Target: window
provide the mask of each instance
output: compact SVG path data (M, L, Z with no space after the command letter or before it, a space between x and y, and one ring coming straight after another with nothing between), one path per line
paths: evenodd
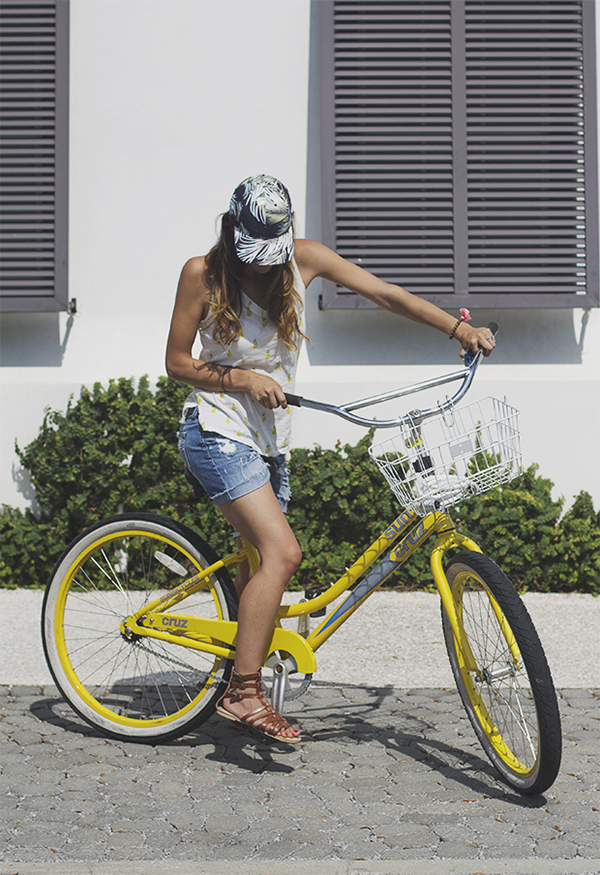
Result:
M416 2L389 0L321 0L322 85L323 239L328 246L379 276L446 307L589 307L598 305L598 246L594 0L512 0L423 0ZM366 300L326 283L322 307L347 308L370 306Z
M1 172L2 186L1 247L2 278L0 288L0 308L5 311L55 311L67 309L67 212L68 134L68 27L69 3L65 0L4 0L0 12L2 60L2 96L3 116Z

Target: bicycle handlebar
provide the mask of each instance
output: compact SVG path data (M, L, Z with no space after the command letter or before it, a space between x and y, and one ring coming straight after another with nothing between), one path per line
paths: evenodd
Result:
M335 414L357 425L380 428L395 427L409 421L415 424L419 424L429 417L436 415L453 406L462 399L470 387L483 355L481 349L474 355L467 349L464 359L465 369L385 393L339 406L313 401L297 395L285 393L287 403L291 406L308 408ZM352 411L442 385L461 379L464 382L453 397L434 407L423 410L414 410L409 413L391 420L378 420L368 419L355 415ZM495 337L499 326L491 321L487 326Z

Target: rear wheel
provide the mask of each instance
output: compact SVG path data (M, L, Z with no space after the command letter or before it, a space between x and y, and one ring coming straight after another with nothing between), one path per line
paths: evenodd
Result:
M186 579L217 561L217 557L208 545L187 527L162 517L141 513L113 517L92 526L71 543L58 561L47 586L42 611L42 635L46 659L56 683L66 700L87 722L114 738L158 742L181 736L208 718L213 712L231 674L230 660L163 640L122 634L121 621L143 606L174 589ZM237 620L237 597L229 574L223 569L210 576L206 586L171 609L171 613L230 620Z
M561 761L561 732L557 698L547 661L537 633L525 606L508 578L490 558L474 552L464 552L452 559L446 572L460 627L477 666L475 670L467 668L465 657L457 643L446 612L442 609L444 635L452 669L463 703L476 733L488 757L506 782L521 793L532 794L544 792L555 781Z

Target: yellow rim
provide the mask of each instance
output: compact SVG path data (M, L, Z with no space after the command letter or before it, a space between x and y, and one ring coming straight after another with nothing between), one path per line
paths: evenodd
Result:
M479 723L494 750L511 771L524 778L531 775L535 772L538 756L532 767L528 767L520 760L506 743L490 714L484 700L477 690L471 673L467 669L459 647L454 647L461 676L468 696ZM471 571L459 573L452 583L452 592L456 608L457 617L463 634L468 639L464 626L462 605L466 578L473 578L485 591L497 620L499 628L516 663L521 666L520 652L511 628L497 602L482 579Z
M105 544L126 537L148 537L173 547L189 559L197 569L202 570L196 560L176 542L151 532L140 530L114 532L91 543L70 567L61 586L54 613L54 632L58 656L63 669L70 683L84 702L97 713L115 723L135 727L150 728L168 724L190 712L206 694L213 683L212 676L208 679L201 692L184 708L164 717L144 720L124 717L103 705L89 693L78 677L71 663L66 644L62 619L65 611L66 601L76 574L90 555ZM223 619L221 608L218 599L214 599L219 619Z

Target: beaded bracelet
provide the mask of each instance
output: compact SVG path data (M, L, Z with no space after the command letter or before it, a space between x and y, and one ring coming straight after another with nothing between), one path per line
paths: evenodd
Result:
M449 338L451 341L454 337L456 331L459 326L462 322L463 320L459 318L456 322L449 336Z
M449 336L449 339L453 339L458 328L461 323L467 321L471 321L471 316L469 310L465 308L460 308L460 318L456 322Z

